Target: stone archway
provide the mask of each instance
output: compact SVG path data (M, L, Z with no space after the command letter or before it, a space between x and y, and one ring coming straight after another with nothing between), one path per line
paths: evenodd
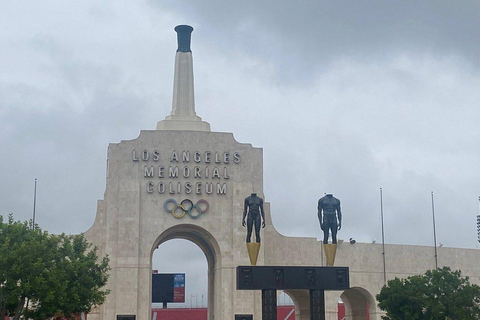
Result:
M284 290L285 293L291 298L294 303L295 307L295 320L310 320L310 305L309 290Z
M343 301L345 305L345 320L376 320L376 302L374 298L370 292L363 288L359 287L353 287L343 292L340 297Z
M217 279L215 270L219 267L219 260L217 259L220 253L220 248L214 237L206 230L198 226L189 224L180 224L163 231L156 240L152 247L150 257L150 264L156 247L169 240L176 239L181 239L188 240L196 244L204 253L207 259L208 271L208 319L213 320L214 309L215 305L215 290L219 283L219 279ZM151 282L150 280L150 296L151 294Z

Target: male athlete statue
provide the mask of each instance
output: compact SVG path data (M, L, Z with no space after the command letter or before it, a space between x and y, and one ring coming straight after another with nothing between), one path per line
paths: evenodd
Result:
M320 226L324 233L324 238L323 243L328 245L329 231L331 229L332 239L332 243L337 245L337 231L341 229L342 215L340 205L340 201L331 194L327 194L327 195L318 200L318 217L320 224ZM337 215L338 217L338 224L337 221ZM322 215L322 210L323 212L323 218Z
M244 207L242 222L243 227L247 226L247 233L246 242L249 243L251 242L251 237L254 224L255 226L255 239L257 243L261 243L260 234L260 224L264 229L265 225L265 216L263 206L263 198L258 197L256 193L252 193L249 197L245 198ZM248 216L246 215L248 210ZM247 218L245 222L246 216Z

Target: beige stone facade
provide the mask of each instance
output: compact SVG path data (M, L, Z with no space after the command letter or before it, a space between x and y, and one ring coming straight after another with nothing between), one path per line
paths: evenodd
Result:
M249 264L245 243L245 229L240 225L244 199L253 192L264 198L263 181L263 150L235 140L232 133L210 132L210 125L195 114L193 87L193 69L191 52L177 52L176 58L174 96L171 116L158 123L157 130L142 131L137 139L110 144L108 149L107 178L104 199L99 201L94 225L85 234L88 240L99 247L99 255L109 255L111 270L108 287L111 291L104 304L89 314L89 320L113 320L118 315L135 315L138 320L150 320L152 253L161 243L174 238L188 239L198 245L206 255L208 263L208 294L209 320L232 320L235 314L254 313L254 319L261 319L261 293L236 291L235 274L236 266ZM326 296L327 320L337 319L337 304L339 296L346 303L347 319L365 319L365 306L369 304L370 320L381 319L374 297L384 284L381 244L339 243L335 265L350 267L350 290L343 292L329 292ZM284 237L277 232L272 223L269 202L265 206L267 227L262 230L262 244L257 265L321 266L327 264L323 261L321 243L314 238ZM423 273L434 266L433 247L387 245L387 279ZM475 283L479 283L480 250L439 248L439 264L462 270ZM164 204L169 198L179 203L188 198L195 204L202 199L208 202L210 208L198 217L198 210L180 217L184 213L179 206L175 212L177 218L170 212L172 203ZM288 293L296 303L296 319L309 319L308 291L293 290ZM205 202L199 207L206 210Z
M263 182L262 149L236 142L232 134L188 131L159 131L142 131L137 139L109 145L107 185L104 200L99 201L97 216L94 225L86 234L87 238L100 247L100 254L109 254L112 269L108 287L112 290L104 306L100 307L101 319L113 319L118 314L136 314L138 319L148 319L150 312L151 290L151 260L154 249L163 242L175 238L188 239L199 245L206 255L209 267L209 303L211 319L230 319L234 313L240 313L260 307L254 305L248 293L235 292L235 266L250 264L245 249L245 230L240 223L244 199L254 190L259 194L263 194ZM208 211L195 220L187 215L178 219L164 209L164 204L167 199L174 199L180 204L183 199L191 199L195 204L202 198L209 203ZM258 263L264 263L262 257Z

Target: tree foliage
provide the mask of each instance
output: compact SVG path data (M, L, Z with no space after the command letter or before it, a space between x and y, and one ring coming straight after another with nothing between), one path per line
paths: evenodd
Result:
M108 291L103 289L108 279L108 257L98 260L96 247L92 248L82 235L50 235L39 228L31 229L27 222L18 222L10 215L7 223L0 215L0 320L7 316L13 316L15 320L19 319L21 315L31 319L44 319L54 317L73 318L83 312L89 312L94 305L98 305L103 303Z
M480 287L474 284L470 284L468 277L462 277L459 270L453 271L448 267L444 267L428 271L422 276L412 276L405 279L400 279L396 278L388 282L387 284L376 297L379 302L379 307L387 313L382 319L387 320L471 320L480 318Z

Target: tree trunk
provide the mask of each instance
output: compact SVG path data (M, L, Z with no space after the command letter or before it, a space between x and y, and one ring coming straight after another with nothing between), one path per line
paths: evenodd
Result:
M0 320L6 319L5 318L7 314L6 305L6 299L4 299L4 297L3 290L0 290Z
M25 297L22 297L20 303L18 304L16 310L15 308L15 313L14 320L19 320L23 310L25 302Z
M5 319L6 315L7 315L6 312L7 314L6 306L2 305L1 307L0 305L0 319L3 319L1 320Z

